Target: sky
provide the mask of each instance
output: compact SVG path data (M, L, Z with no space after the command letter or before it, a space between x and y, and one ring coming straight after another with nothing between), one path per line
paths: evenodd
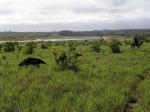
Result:
M73 30L77 31L82 30L91 30L114 29L146 29L150 28L150 0L0 0L0 31L52 31L69 30Z

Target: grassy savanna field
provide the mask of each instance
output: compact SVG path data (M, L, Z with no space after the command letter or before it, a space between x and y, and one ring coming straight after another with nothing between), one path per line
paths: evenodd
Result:
M91 46L96 43L88 42L87 41L79 43L75 42L76 51L83 55L79 57L77 61L78 71L66 70L68 69L63 70L59 69L54 56L52 52L55 48L56 51L68 51L69 47L67 42L63 44L50 43L47 49L42 49L40 43L37 44L37 46L32 54L24 54L24 49L26 48L25 43L19 43L19 46L23 46L22 50L17 50L17 49L13 52L4 52L3 47L0 54L0 112L129 112L127 111L136 112L150 112L150 47L150 43L145 43L138 49L130 48L129 45L122 44L121 48L121 53L113 53L107 44L101 45L101 51L97 53L91 50ZM48 65L41 65L38 67L31 66L23 67L19 67L18 65L21 61L29 56L32 57L39 58L45 61ZM136 101L133 108L129 109L128 102L132 99Z

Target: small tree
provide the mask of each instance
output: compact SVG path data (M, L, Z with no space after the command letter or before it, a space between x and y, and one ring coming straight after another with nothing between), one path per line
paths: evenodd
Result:
M19 53L21 51L23 47L20 45L19 46L18 44L17 49Z
M35 49L37 44L33 42L28 43L26 45L25 54L32 54L34 52L34 48Z
M0 44L0 53L1 51L3 46L4 45Z
M133 39L131 43L131 47L136 48L134 47L140 48L144 41L144 37L139 35L136 35Z
M15 51L15 43L11 42L7 42L3 44L3 50L6 52L11 52Z
M101 50L101 45L97 42L98 43L94 43L92 47L92 49L94 52L99 53Z
M42 42L41 44L41 48L44 49L48 49L48 44Z
M113 53L121 53L121 52L120 48L121 44L118 40L115 40L111 41L111 42L109 46L111 49Z
M73 42L69 42L68 47L69 45L69 51L76 51L76 48Z
M55 55L55 60L57 64L60 68L62 70L67 70L78 71L79 70L78 63L78 57L82 55L80 54L75 51L74 52L70 51L61 51L59 52L53 51L54 57Z

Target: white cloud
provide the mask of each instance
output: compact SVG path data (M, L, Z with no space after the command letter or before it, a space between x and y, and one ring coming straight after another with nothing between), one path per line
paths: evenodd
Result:
M46 24L62 24L67 26L68 23L68 29L74 28L70 25L73 24L79 24L77 25L84 27L81 29L92 29L86 27L91 27L91 24L93 24L97 23L102 26L110 26L106 24L115 25L111 28L116 28L117 24L121 23L120 22L124 23L129 22L128 24L132 24L133 22L138 21L143 22L144 25L145 23L144 19L145 20L149 20L150 18L150 0L1 0L0 3L0 24L3 26L16 25L27 24L27 25L32 24L43 24L42 27ZM134 24L134 27L136 28L140 27L136 24ZM46 28L50 28L51 27L47 25ZM101 27L97 27L95 28L100 28L104 29ZM118 28L120 28L119 25ZM10 27L11 30L11 26Z

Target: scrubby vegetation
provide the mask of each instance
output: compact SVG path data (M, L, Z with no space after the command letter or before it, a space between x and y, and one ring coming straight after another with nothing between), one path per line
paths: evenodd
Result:
M6 52L11 52L15 51L15 47L16 43L10 42L5 42L7 43L3 44L3 50Z
M118 40L112 40L110 43L110 47L113 53L121 53L121 52L120 48L121 44Z
M75 45L74 47L73 43L72 43L67 46L69 46L69 50L67 51L58 51L57 49L53 49L53 53L55 58L55 60L57 64L60 68L62 70L67 70L78 71L79 70L78 63L78 57L82 56L82 54L79 54L76 50Z
M41 48L44 49L48 49L48 43L46 43L42 42L41 44Z
M33 53L35 48L36 48L36 43L34 42L30 42L26 44L26 48L24 52L26 54L32 54Z
M125 41L122 42L117 40L109 42L96 41L63 42L39 43L17 43L14 48L6 44L1 46L0 61L0 111L3 112L129 112L150 112L150 99L149 94L150 86L150 43L146 42L142 45L140 49L133 49L127 44L123 44L127 42ZM18 65L22 60L29 56L42 59L48 64L46 65L41 65L38 67L34 66L20 67ZM42 48L46 45L46 49ZM14 52L4 52L6 51L12 51ZM4 49L8 47L9 50ZM21 51L26 51L25 53Z
M94 43L92 46L92 50L97 53L100 53L101 49L101 45L100 44L102 43L96 42L98 43Z

